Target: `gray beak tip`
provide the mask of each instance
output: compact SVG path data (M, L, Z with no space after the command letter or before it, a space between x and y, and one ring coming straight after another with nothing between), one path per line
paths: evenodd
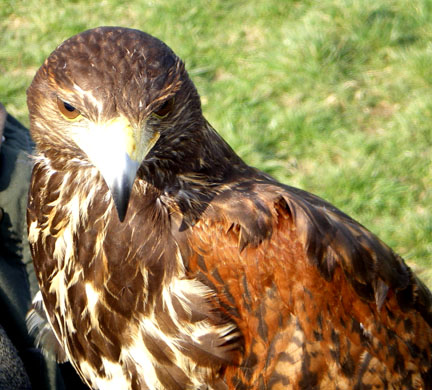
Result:
M120 222L123 222L125 218L127 212L131 191L132 186L127 176L123 176L120 183L117 182L110 188L114 202Z

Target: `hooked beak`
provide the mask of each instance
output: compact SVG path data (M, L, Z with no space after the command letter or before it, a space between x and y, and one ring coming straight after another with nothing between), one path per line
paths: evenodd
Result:
M139 166L138 162L131 159L127 153L123 157L125 158L123 169L113 175L107 172L106 172L105 176L101 169L101 172L110 190L118 215L120 222L123 222L126 214L131 192L136 175L137 170Z
M124 221L127 211L129 201L133 186L139 166L156 143L159 138L159 132L151 132L145 128L145 124L140 128L133 128L125 117L121 116L104 123L93 125L85 131L81 131L75 135L74 140L78 145L87 155L91 161L101 173L111 193L118 215L120 222Z

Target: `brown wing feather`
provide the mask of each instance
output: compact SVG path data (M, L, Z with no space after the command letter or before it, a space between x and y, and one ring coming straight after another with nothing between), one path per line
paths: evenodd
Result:
M416 388L426 380L429 372L432 335L430 305L432 301L430 293L398 256L366 229L329 204L314 196L299 190L261 182L242 182L224 191L214 199L203 218L191 231L189 241L193 251L188 264L190 275L199 279L216 291L218 299L215 305L236 323L244 337L244 351L240 367L227 367L226 380L233 388L283 388L289 384L296 388L327 388L386 388L389 384L399 388Z

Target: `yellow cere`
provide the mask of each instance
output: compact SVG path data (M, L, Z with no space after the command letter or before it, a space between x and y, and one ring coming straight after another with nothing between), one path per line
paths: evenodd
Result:
M143 123L139 129L132 126L126 117L120 115L103 125L104 130L107 134L119 134L119 130L123 133L124 145L124 149L131 159L138 162L143 161L146 156L156 143L160 135L158 131L151 130L145 126L147 126L146 122ZM120 140L121 137L116 138Z
M125 150L130 157L135 160L136 155L137 141L137 137L135 129L131 125L127 118L121 115L109 121L103 125L104 131L109 134L123 132L125 144Z

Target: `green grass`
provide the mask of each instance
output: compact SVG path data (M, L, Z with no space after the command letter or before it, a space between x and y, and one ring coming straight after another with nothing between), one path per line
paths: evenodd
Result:
M0 98L11 113L28 125L25 91L34 73L49 53L66 38L85 29L101 25L122 25L144 30L162 39L183 59L202 97L205 116L247 162L263 169L284 182L307 190L327 199L369 228L397 251L432 285L432 0L367 0L279 1L169 0L137 1L105 0L98 4L80 0L65 2L50 0L34 0L22 1L0 0Z

